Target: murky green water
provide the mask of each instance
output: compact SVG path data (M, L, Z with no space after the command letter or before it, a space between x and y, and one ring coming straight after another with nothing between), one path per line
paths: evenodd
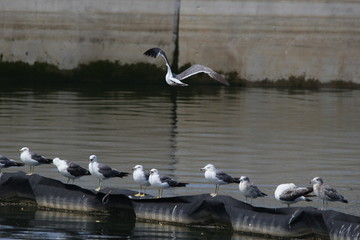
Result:
M272 197L276 186L281 183L292 182L300 186L306 186L313 177L320 176L349 200L349 204L330 203L330 209L360 216L360 91L346 91L324 90L316 92L250 88L246 90L213 86L180 88L176 89L167 87L125 88L106 89L83 86L78 88L58 89L26 89L16 90L0 89L0 134L1 138L0 153L19 161L19 149L25 146L50 158L58 157L74 161L87 168L89 155L96 154L100 161L120 170L130 172L133 165L142 164L146 169L157 168L162 173L181 181L190 183L187 188L164 190L164 196L185 195L212 192L215 187L207 183L199 169L210 162L233 176L247 175L268 197L253 201L254 205L268 207L284 207ZM170 226L138 222L131 223L109 216L93 216L45 211L23 208L8 208L0 207L0 237L10 239L98 239L102 238L163 239L259 239L234 235L226 231ZM137 190L138 186L129 177L124 179L112 179L105 182L104 186ZM35 173L65 181L54 166L40 166L35 168ZM83 188L97 188L98 180L91 176L87 176L74 182ZM227 194L243 201L236 184L220 187L220 194ZM315 199L310 203L300 203L296 206L308 206L321 207L321 200ZM28 169L12 168L4 171L11 172ZM155 190L148 190L149 194L156 194Z

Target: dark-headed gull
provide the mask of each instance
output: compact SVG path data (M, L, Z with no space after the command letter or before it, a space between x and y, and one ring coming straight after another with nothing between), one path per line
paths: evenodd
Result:
M200 170L205 171L204 175L206 180L216 185L215 189L215 193L211 193L210 195L214 197L218 195L219 187L219 185L223 185L231 183L240 183L240 182L239 178L234 178L222 171L215 168L216 167L212 164L207 164L206 166L200 169Z
M323 200L323 210L327 209L328 203L328 201L334 202L335 201L339 201L344 203L348 203L348 201L340 194L333 188L329 186L324 184L323 180L319 177L314 177L310 182L312 185L313 183L313 190L316 196Z
M224 76L205 66L197 64L190 67L184 71L178 74L176 74L172 73L170 66L170 64L164 51L159 48L151 48L144 53L144 55L156 58L158 55L162 56L165 61L165 63L167 67L167 73L165 77L166 83L172 86L187 86L189 85L181 81L193 75L200 73L205 73L211 77L212 78L228 86L230 86L229 85L228 81L224 78Z
M29 173L26 174L28 175L32 175L33 173L34 167L43 164L50 164L52 163L52 159L47 158L38 154L31 152L30 151L28 147L24 147L19 150L21 152L20 157L20 158L24 163L24 164L29 166Z
M94 190L99 191L100 191L102 187L103 181L104 180L111 178L116 177L122 178L128 175L130 173L125 172L121 172L115 169L114 169L107 165L98 162L97 156L92 154L89 158L89 170L91 174L99 178L99 187Z

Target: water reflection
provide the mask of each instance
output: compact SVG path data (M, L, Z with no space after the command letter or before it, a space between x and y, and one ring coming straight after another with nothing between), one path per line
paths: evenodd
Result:
M25 146L48 157L57 157L74 161L87 168L89 155L96 154L101 161L123 171L130 171L134 165L141 164L148 169L157 167L162 174L170 175L180 181L191 183L185 188L164 190L166 196L195 194L213 191L214 187L206 182L199 169L209 162L233 176L248 175L269 197L254 200L254 205L269 207L283 207L273 197L273 193L278 183L291 182L304 187L313 177L320 176L348 199L350 204L330 203L330 208L339 211L360 216L360 201L358 197L360 191L359 164L360 121L360 91L294 91L270 89L242 89L218 87L191 87L187 88L151 87L100 87L82 86L81 87L63 88L0 89L0 134L1 138L0 153L14 159L19 160L19 149ZM138 186L130 178L112 179L105 182L104 186L125 188L137 190ZM41 166L36 168L35 172L48 177L66 181L56 170L55 166ZM97 179L87 175L74 183L86 188L97 188ZM220 194L227 194L243 201L236 185L221 186ZM321 207L321 201L315 198L310 206ZM310 203L301 203L297 206L309 206ZM155 194L155 190L147 190L151 194ZM19 171L13 168L5 171Z

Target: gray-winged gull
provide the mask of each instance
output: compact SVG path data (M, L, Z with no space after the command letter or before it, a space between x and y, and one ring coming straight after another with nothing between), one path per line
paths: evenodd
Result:
M216 185L215 189L215 193L213 193L209 194L213 197L217 196L218 194L219 189L219 185L223 185L231 183L240 183L240 182L239 178L234 178L222 171L215 168L216 167L212 164L207 164L207 165L199 170L204 171L205 171L204 175L206 180Z
M14 166L21 167L19 166L23 166L26 164L22 163L19 163L12 159L10 159L3 155L0 155L0 174L3 168L6 168Z
M313 183L313 190L316 196L323 200L323 210L327 209L328 203L328 201L334 202L335 201L339 201L344 203L348 203L348 201L340 194L333 188L329 186L324 184L323 180L319 177L314 177L310 182L312 185Z
M172 73L170 65L166 55L164 51L159 48L151 48L144 53L144 55L156 58L158 55L162 56L165 61L167 68L167 73L165 77L166 83L172 86L187 86L189 85L181 81L193 75L200 73L205 73L211 77L212 78L228 86L229 86L229 84L227 80L220 74L205 66L197 64L190 67L184 71L178 74L176 74Z
M282 203L287 204L288 208L291 204L296 203L300 201L312 201L311 199L307 198L307 195L313 191L312 187L298 187L293 183L285 183L277 186L277 187L274 194L275 198Z
M89 158L89 170L91 174L99 178L99 187L94 190L99 191L100 191L102 187L103 181L104 180L115 177L124 178L122 177L128 176L129 173L125 172L121 172L115 169L114 169L107 165L98 162L97 156L92 154Z
M34 167L43 164L50 164L52 163L52 159L47 158L38 154L31 152L30 151L28 147L24 147L19 150L21 152L20 157L20 158L24 163L24 164L29 166L29 173L26 174L28 175L32 175L33 173Z
M156 169L151 169L150 172L149 181L152 187L157 188L158 190L158 196L156 197L160 198L162 197L163 191L164 188L177 187L187 187L185 186L189 183L184 183L178 182L174 180L167 176L160 176L158 170Z
M239 190L245 197L247 203L247 199L250 198L252 204L252 199L260 197L264 197L268 195L260 191L258 187L253 184L247 176L242 176L240 177Z
M139 193L135 194L134 196L140 197L144 197L145 195L146 187L150 186L149 178L150 174L148 171L145 171L142 165L137 165L132 168L133 172L133 178L135 182L139 184ZM143 188L144 192L142 194L141 192Z
M54 158L53 161L53 163L57 168L59 172L59 173L68 178L67 184L68 182L69 184L70 178L74 183L74 180L86 175L91 175L91 173L86 169L82 167L76 163L67 160L63 160L59 158Z

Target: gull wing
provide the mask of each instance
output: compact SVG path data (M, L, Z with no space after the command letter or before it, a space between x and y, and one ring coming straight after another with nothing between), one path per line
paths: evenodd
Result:
M212 78L228 86L230 86L229 85L228 81L224 78L224 76L207 67L202 65L196 64L197 65L193 65L184 71L174 76L178 79L181 80L182 80L187 78L193 75L200 73L205 73L211 77Z
M169 62L166 55L164 51L159 48L152 48L148 50L144 53L144 55L155 58L159 55L161 55L163 57L167 64L168 65L170 66Z
M77 176L90 175L90 173L87 169L83 168L79 165L73 162L68 162L68 172L74 176Z
M312 188L295 188L293 189L288 189L281 193L280 196L280 200L287 201L293 201L298 198L308 194L312 192Z

